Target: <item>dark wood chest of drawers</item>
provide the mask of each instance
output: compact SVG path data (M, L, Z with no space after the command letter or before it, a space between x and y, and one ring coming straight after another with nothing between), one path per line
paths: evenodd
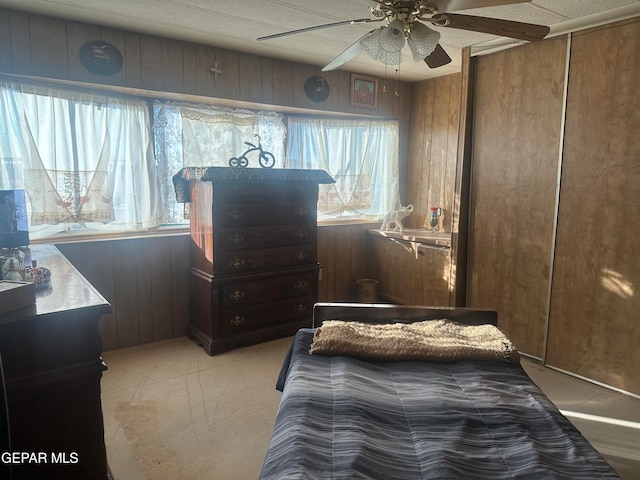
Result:
M40 265L51 270L51 287L36 293L36 304L0 315L0 354L4 374L11 448L15 454L30 453L37 456L38 460L17 461L9 459L1 464L0 477L16 480L46 479L55 480L107 480L108 474L100 389L103 366L101 357L102 345L98 325L102 316L111 312L111 306L75 269L53 245L32 245L32 256Z
M211 167L184 169L174 178L178 200L190 201L190 222L192 245L190 273L190 323L187 332L210 354L219 353L233 348L293 334L300 328L310 326L313 305L317 300L319 266L317 260L317 210L318 184L334 182L325 172L316 170L244 169Z

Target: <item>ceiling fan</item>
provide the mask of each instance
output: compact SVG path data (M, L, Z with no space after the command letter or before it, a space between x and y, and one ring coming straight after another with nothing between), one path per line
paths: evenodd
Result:
M452 60L439 43L440 33L428 27L428 23L438 27L447 27L497 35L528 41L542 40L548 33L550 29L546 26L492 18L449 13L454 11L527 2L531 0L371 0L376 4L370 7L370 12L373 18L364 18L342 21L293 30L257 38L258 42L290 35L298 34L320 29L352 24L360 24L387 21L384 25L365 34L324 67L322 71L335 70L348 62L364 49L375 60L388 65L396 65L402 62L401 52L406 40L415 61L424 61L432 69L448 64Z

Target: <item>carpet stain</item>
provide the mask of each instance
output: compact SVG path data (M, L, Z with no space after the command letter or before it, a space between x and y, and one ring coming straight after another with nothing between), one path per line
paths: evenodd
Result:
M134 405L124 402L119 403L116 408L114 414L127 440L132 442L132 450L137 464L144 472L148 480L174 480L182 477L183 466L179 456L157 438L158 426L158 418L162 414L160 405L153 401L146 401L141 404Z

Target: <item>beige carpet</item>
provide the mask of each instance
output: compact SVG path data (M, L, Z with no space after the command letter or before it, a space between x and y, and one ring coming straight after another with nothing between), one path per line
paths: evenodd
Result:
M282 339L211 357L191 341L185 338L106 353L104 358L109 368L102 380L102 397L108 460L116 480L244 480L257 478L270 438L280 396L274 388L279 369L291 339Z
M270 437L280 397L274 386L283 359L291 340L286 338L241 349L211 357L189 339L182 338L150 345L104 353L104 358L109 367L102 380L102 399L105 424L105 435L109 464L116 480L250 480L258 477ZM527 372L545 392L604 455L625 480L640 480L640 400L605 389L549 369L523 359ZM616 424L613 419L619 419L628 423Z

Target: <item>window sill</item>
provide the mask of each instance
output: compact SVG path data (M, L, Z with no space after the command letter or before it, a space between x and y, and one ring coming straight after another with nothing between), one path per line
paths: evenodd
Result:
M371 229L368 233L372 235L397 241L406 242L429 248L451 249L451 233L445 232L434 232L422 229L405 229L401 232L397 231L387 230Z
M328 226L355 225L378 225L381 221L361 219L351 218L353 219L345 218L339 219L330 219L318 220L318 227Z
M184 226L168 227L161 227L157 229L146 231L133 232L83 233L63 233L34 239L30 239L30 244L57 244L108 241L132 239L187 235L191 234L189 225ZM358 225L378 225L380 221L375 221L359 219L346 219L327 220L318 221L318 228L327 227Z
M132 232L128 233L124 232L94 233L64 233L35 239L31 239L30 244L52 244L75 243L122 240L131 239L160 237L186 235L189 235L189 226L169 227L161 227L157 229L146 231Z

